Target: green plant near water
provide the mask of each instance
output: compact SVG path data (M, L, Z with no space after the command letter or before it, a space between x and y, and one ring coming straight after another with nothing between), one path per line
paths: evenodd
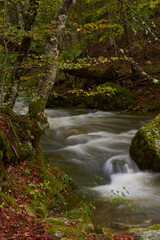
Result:
M123 189L122 191L116 190L117 191L112 190L110 191L111 193L111 199L110 197L111 202L113 205L116 204L122 204L128 207L133 211L137 210L141 210L141 207L138 205L134 204L131 200L127 198L127 194L129 194L129 193L125 187L123 185Z

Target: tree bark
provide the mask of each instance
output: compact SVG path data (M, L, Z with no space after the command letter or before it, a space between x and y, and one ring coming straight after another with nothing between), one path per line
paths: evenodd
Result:
M126 15L126 11L122 3L122 15L124 16L122 16L124 20L124 28L126 43L127 48L129 57L132 59L133 58L132 51L131 41L130 37L130 33L127 23ZM137 72L135 64L132 61L131 63L132 79L133 81L137 79Z
M24 28L25 34L22 40L21 47L20 45L19 53L17 58L15 70L13 72L11 78L11 84L5 97L5 102L8 102L11 108L14 106L16 98L17 98L19 89L21 82L20 78L23 76L24 71L23 64L26 60L28 56L28 53L31 46L32 36L31 38L30 32L32 28L35 21L37 14L38 6L38 1L36 0L30 0L29 7L24 17Z
M112 29L110 29L110 33L109 38L110 45L111 47L114 46L115 56L116 58L117 56L117 48L115 39ZM108 25L110 25L110 17L108 7L108 0L106 0L106 17Z
M47 39L45 47L45 51L44 51L46 56L47 64L44 68L44 77L40 79L39 84L37 90L37 94L45 99L46 103L51 91L54 84L57 71L57 60L59 55L58 48L60 37L60 35L62 31L65 27L68 15L71 9L74 4L73 0L63 0L63 1L56 14L53 20L53 23L51 27L51 37Z
M46 117L45 116L44 112L47 101L50 94L52 90L52 88L54 84L57 71L57 62L59 54L58 49L58 47L60 39L60 35L62 31L65 27L68 15L74 3L72 0L63 0L63 1L56 13L51 26L51 35L46 41L44 52L45 54L47 64L45 66L43 71L44 75L44 77L40 79L37 89L37 94L32 100L29 105L29 111L30 117L36 121L37 123L37 127L39 126L42 131L41 131L40 135L37 134L33 140L32 144L36 150L37 154L39 154L40 150L40 141L41 135L48 126L48 122Z

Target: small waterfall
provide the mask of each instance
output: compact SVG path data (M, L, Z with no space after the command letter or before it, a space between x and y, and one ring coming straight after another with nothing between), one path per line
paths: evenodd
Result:
M77 109L46 109L46 113L50 124L49 137L45 135L42 144L44 149L49 155L53 164L62 168L77 181L78 185L84 189L91 197L96 198L97 204L94 216L94 221L100 224L108 226L109 222L124 222L124 220L132 224L140 224L148 222L159 223L160 215L160 174L141 172L129 156L129 148L131 140L138 128L148 122L151 116L135 115L130 115L113 112L107 112ZM124 205L120 204L113 206L110 202L110 197L111 191L121 194L124 186L129 193L125 196L134 203L141 206L142 210L137 213L137 211L133 212ZM88 186L90 190L87 192Z
M137 165L133 162L129 156L130 155L117 155L112 157L107 160L104 166L104 172L106 175L110 175L118 173L133 173L138 171L138 169Z

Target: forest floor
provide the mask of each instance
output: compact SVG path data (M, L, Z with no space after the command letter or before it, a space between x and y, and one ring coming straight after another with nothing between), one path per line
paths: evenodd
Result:
M134 82L135 81L129 82L130 83L124 82L122 83L122 87L124 87L130 91L133 95L135 97L136 103L136 104L133 110L135 111L146 112L160 112L160 65L159 59L153 59L155 60L154 65L149 61L145 62L141 62L140 65L141 69L145 71L149 76L151 76L153 79L147 79L148 80L141 78ZM159 83L154 83L153 80L154 78L155 79L159 80Z
M23 191L27 185L31 183L35 184L37 183L39 184L42 180L38 175L36 166L28 179L24 176L24 172L29 168L26 166L25 162L24 162L17 166L9 166L8 171L9 175L15 177L10 181L6 180L5 186L6 190L5 195L1 195L0 204L0 240L17 239L24 239L28 240L33 239L39 240L37 239L55 239L47 234L45 230L45 226L40 219L36 219L35 216L25 209L25 205L30 201L31 197L24 194L24 192L22 196ZM13 181L20 183L14 186Z
M133 236L129 234L116 233L112 233L110 229L101 229L95 226L91 223L89 219L85 220L81 218L83 214L87 214L81 208L81 216L80 211L78 212L80 219L75 219L75 216L66 217L64 209L59 209L59 211L53 209L47 216L43 217L38 217L30 211L27 207L28 203L34 198L39 197L38 189L34 189L35 192L34 195L25 190L30 186L44 186L44 179L39 174L39 166L35 164L32 168L27 165L27 162L21 162L21 164L16 166L11 165L8 169L9 178L4 184L5 189L4 193L1 193L0 204L0 240L9 240L13 239L18 240L51 240L62 239L77 240L94 239L98 240L102 239L111 240L134 240ZM54 170L52 174L58 174Z
M82 202L76 206L76 210L69 211L56 206L52 209L47 210L45 201L51 202L53 201L48 194L48 191L57 191L54 202L57 196L66 203L63 197L65 191L57 190L55 187L64 178L63 185L68 181L64 175L58 173L58 171L52 170L48 167L47 171L51 173L55 178L56 183L53 189L48 184L48 180L46 180L41 172L40 166L36 163L32 166L28 165L27 160L17 165L10 165L7 170L8 175L4 183L3 190L0 194L0 240L9 240L13 239L18 240L54 240L58 239L69 240L87 240L92 239L103 240L134 240L135 238L131 234L113 233L108 229L101 229L93 225L89 213L90 210L85 211L86 205L82 206ZM131 81L131 79L127 77L130 69L124 65L120 67L124 77L126 72L126 78L119 79L118 84L127 89L134 95L136 102L133 111L146 112L160 112L160 82L155 84L151 79L145 80L141 78L136 81ZM160 46L154 49L149 48L141 54L137 55L136 60L141 68L154 79L158 79L160 81L160 64L159 60L160 52ZM104 55L106 46L99 46L99 48L91 48L96 50L92 54L93 57ZM28 206L30 202L37 202L33 208L37 208L37 214L29 209ZM87 203L87 208L93 208L93 204ZM106 56L108 58L108 52ZM59 187L61 190L61 185Z

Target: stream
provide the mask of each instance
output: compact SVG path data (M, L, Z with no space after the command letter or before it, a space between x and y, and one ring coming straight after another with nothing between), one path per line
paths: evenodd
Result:
M50 126L42 140L42 145L43 149L48 155L50 163L63 169L66 173L72 177L87 196L89 201L91 201L94 209L93 214L93 222L100 226L111 226L116 230L117 224L123 224L132 227L145 227L160 223L160 173L154 173L147 171L140 171L135 162L129 157L129 147L132 139L138 128L152 120L154 117L153 115L139 114L124 114L117 112L108 112L95 110L67 109L46 109L46 113ZM128 201L130 206L119 202L118 204L114 205L111 202L112 194L114 198L119 196ZM28 110L22 106L22 102L21 98L16 104L16 109L23 114ZM140 206L140 210L137 210L137 206Z
M160 174L147 171L140 171L135 163L129 156L129 147L132 139L138 128L152 120L154 117L153 115L139 114L124 114L117 112L108 112L95 110L67 109L46 109L46 113L50 126L42 140L42 145L43 149L48 155L50 163L63 169L66 173L72 177L87 196L89 201L91 201L94 208L93 215L93 222L101 226L112 226L116 231L117 223L126 225L132 227L145 227L160 223ZM115 205L111 204L111 194L115 193L114 197L118 196L122 196L122 191L126 196L121 198L128 200L131 206L129 207L125 204L120 203ZM28 110L24 108L22 98L16 104L16 109L23 114ZM136 206L140 206L140 210L136 210ZM133 212L132 208L135 208Z
M160 174L148 172L140 171L129 155L129 148L132 138L135 134L138 128L152 120L154 116L146 115L132 115L115 112L95 111L91 110L69 109L57 109L55 110L47 109L46 113L48 117L50 128L47 134L43 139L42 144L44 151L48 153L50 161L53 165L61 167L68 174L72 177L94 203L95 208L93 217L93 221L101 226L106 226L114 222L117 222L131 225L149 226L160 222ZM131 201L131 207L127 207L126 204L111 204L111 190L120 196L122 191L125 194L125 198ZM142 207L140 210L132 210L134 205Z

